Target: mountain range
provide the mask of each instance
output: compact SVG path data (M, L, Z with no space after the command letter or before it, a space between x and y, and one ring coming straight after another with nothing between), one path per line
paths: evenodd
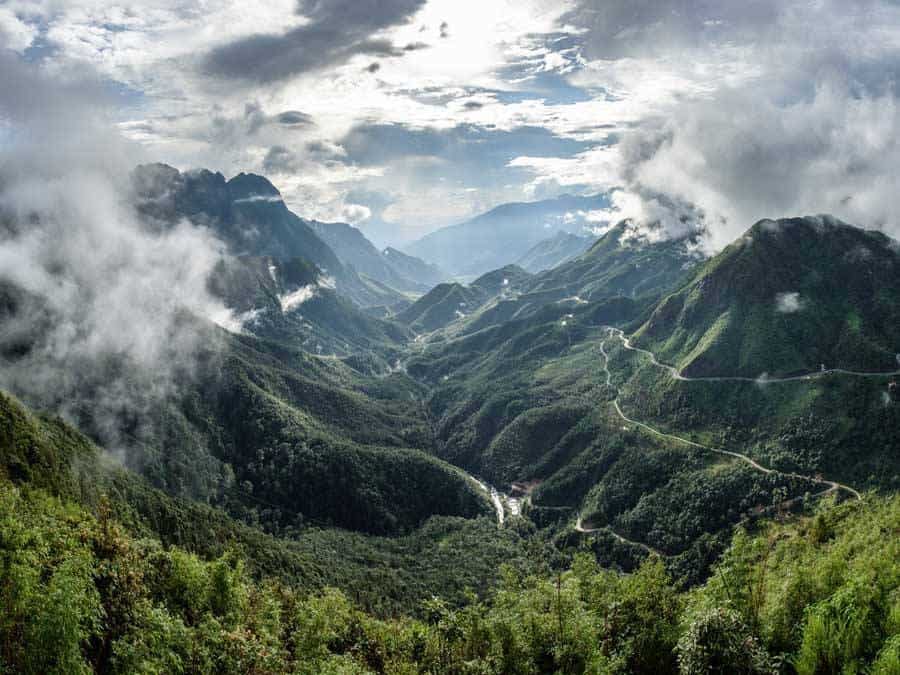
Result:
M143 663L138 630L177 646L180 661L201 658L187 644L224 641L208 653L264 653L234 640L263 640L285 662L299 652L322 673L346 660L348 671L405 672L397 664L494 663L478 643L511 660L511 641L527 640L529 666L507 672L569 672L530 630L570 631L571 606L604 607L604 621L622 621L630 638L585 620L584 635L604 635L630 672L671 672L695 613L681 611L702 596L738 617L723 634L757 636L761 659L788 653L796 661L825 604L875 586L840 576L793 595L774 582L762 590L752 585L769 570L828 561L892 555L852 532L897 528L900 448L900 245L885 235L821 216L759 221L723 251L706 257L702 228L672 239L657 228L622 220L588 239L558 231L567 214L603 210L605 197L574 197L507 207L430 235L406 251L378 250L352 225L307 221L292 213L266 178L150 165L134 173L136 210L148 228L166 229L184 220L209 228L229 249L208 280L208 290L232 312L225 326L186 311L180 319L197 336L198 354L167 388L147 391L121 354L107 354L67 406L20 391L0 394L0 527L5 565L19 575L16 588L43 589L23 605L0 586L15 625L38 631L42 594L78 609L100 598L103 611L75 647L98 663ZM18 330L22 311L35 309L27 290L5 281L0 286L0 355L5 366L26 362L56 318L44 307L32 332ZM139 389L141 407L110 410L104 379L115 377L123 400ZM872 645L887 641L889 611L879 609ZM667 606L665 637L641 632ZM332 623L356 626L320 643ZM230 672L276 672L241 661ZM746 582L754 600L734 605ZM0 642L3 659L16 659L7 639ZM752 613L777 595L771 614ZM50 551L66 551L59 566Z
M900 365L900 338L895 327L900 326L900 273L896 242L879 232L864 231L826 216L760 221L735 243L697 270L695 277L677 292L666 297L635 335L639 344L647 345L687 374L702 375L727 373L754 377L761 374L788 375L832 368L879 371L890 370Z
M455 276L472 278L520 260L534 247L560 230L583 235L586 227L593 227L595 215L599 218L611 206L605 193L588 197L567 195L543 201L504 204L464 222L439 229L406 246L405 252L437 265Z
M315 265L323 274L332 278L339 293L361 306L389 306L405 300L403 291L426 289L435 276L440 277L442 273L420 261L400 260L397 264L403 271L399 272L388 257L375 249L356 228L343 223L326 224L302 219L288 209L277 189L263 176L242 173L226 181L222 174L201 170L182 173L165 164L139 166L134 173L134 183L140 210L144 217L171 224L183 218L210 227L235 256L267 256L282 260L300 258Z
M355 227L342 223L324 223L313 221L309 224L323 241L329 245L343 263L352 267L359 273L397 290L416 293L425 292L448 277L445 273L435 266L391 248L380 251Z
M554 236L539 242L525 253L515 264L534 274L540 272L554 268L578 256L584 252L592 245L596 238L589 236L581 236L562 231L560 231Z

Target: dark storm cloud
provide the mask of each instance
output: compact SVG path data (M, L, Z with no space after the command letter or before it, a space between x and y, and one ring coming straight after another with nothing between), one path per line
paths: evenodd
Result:
M212 74L230 78L273 81L339 64L359 54L383 57L403 55L404 50L385 39L372 36L388 27L404 23L425 4L425 0L305 0L298 5L298 13L309 19L309 23L279 35L263 34L247 37L219 47L210 52L205 59L205 68Z
M791 0L746 0L742 2L730 2L679 0L579 0L574 8L562 18L562 23L576 27L583 54L589 59L615 59L623 57L644 57L694 49L705 50L719 46L748 46L754 49L758 58L768 58L792 43L806 47L796 56L822 63L837 58L841 66L852 65L839 57L846 38L861 28L868 28L869 39L865 46L878 48L880 40L874 31L892 25L898 5L897 0L821 0L814 2ZM868 61L860 49L854 61Z

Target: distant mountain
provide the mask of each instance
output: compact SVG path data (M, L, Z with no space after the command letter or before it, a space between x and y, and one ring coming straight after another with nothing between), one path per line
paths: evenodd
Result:
M555 236L540 242L530 249L516 262L520 267L532 273L537 273L551 269L580 255L586 251L597 238L581 236L559 230Z
M587 222L587 213L609 208L608 196L602 194L588 197L566 195L553 199L527 203L507 203L465 222L435 231L405 247L405 251L437 265L457 276L476 276L518 261L533 247L560 229L575 233L582 231Z
M440 270L415 257L405 255L394 249L378 250L359 229L344 223L324 223L316 221L307 222L320 238L327 243L344 265L353 267L357 272L398 291L418 293L425 292L447 277Z
M659 298L682 283L700 259L693 251L694 236L650 241L627 220L611 228L585 252L575 258L552 269L533 275L528 274L518 266L509 266L486 274L467 287L456 284L455 295L468 306L451 313L443 291L428 294L397 318L403 321L415 316L413 323L426 307L430 316L440 316L439 320L429 321L430 330L454 324L454 329L466 334L513 320L519 320L539 314L547 318L569 314L576 310L593 309L603 312L614 306L602 303L616 299L614 314L621 319L628 313L634 318L642 311L648 311ZM489 292L476 292L491 278L494 284L502 277L510 281L505 293L499 293L495 287Z
M134 182L140 209L145 216L164 222L172 223L184 218L210 227L228 246L234 255L269 256L282 260L301 258L310 262L335 280L336 287L341 293L362 306L389 305L402 299L401 295L377 284L367 283L353 270L342 265L337 255L316 233L310 225L287 208L278 190L263 176L242 173L227 181L222 174L203 170L182 172L163 164L139 166L134 173Z
M530 278L529 274L517 266L511 265L482 276L468 286L456 282L440 284L408 308L398 314L396 319L418 332L434 331L466 317L475 312L491 299L499 296L504 297L512 293Z
M501 294L507 294L527 284L531 278L530 274L517 265L508 265L484 274L471 283L471 287L478 289L490 296Z
M408 255L392 247L387 247L382 253L393 269L403 276L424 285L429 289L449 278L448 274L436 265L428 263L414 256Z
M665 298L635 335L637 343L658 352L659 357L691 375L738 375L749 376L791 374L836 367L854 370L888 371L900 367L900 249L898 243L880 232L866 231L825 216L760 221L738 240L698 269L689 284Z
M629 297L649 296L667 291L684 278L687 270L696 264L700 258L692 252L692 244L696 243L696 234L678 238L663 238L657 241L649 240L644 232L626 220L613 226L581 255L555 268L535 276L527 289L530 293L555 294L561 297L577 297L587 301L617 295Z

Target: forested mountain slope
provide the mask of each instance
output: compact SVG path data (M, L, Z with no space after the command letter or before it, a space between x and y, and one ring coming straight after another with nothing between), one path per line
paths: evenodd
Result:
M654 302L664 293L678 287L689 275L691 270L702 258L695 250L698 234L676 239L650 240L630 222L624 221L611 228L581 255L552 269L532 275L512 273L518 266L509 266L486 274L468 286L460 284L443 284L398 315L398 320L417 330L447 328L453 333L469 334L510 321L521 321L540 314L562 319L592 301L604 302L618 297L620 305L626 300L633 304L633 316L637 316L638 308ZM487 292L483 279L507 279L506 286Z
M202 647L228 625L268 643L275 672L303 653L303 662L400 673L413 662L442 670L460 658L503 673L510 667L585 671L588 658L617 672L673 672L679 663L703 663L714 648L765 673L782 657L812 673L820 659L868 665L893 663L891 613L882 604L897 585L856 523L857 512L890 528L895 507L865 491L897 489L898 402L888 374L866 377L838 371L796 380L692 379L665 365L648 335L673 297L701 293L719 270L738 269L733 247L698 267L692 240L642 241L623 222L576 260L537 276L511 265L485 274L469 285L441 285L409 308L409 329L362 314L329 286L321 269L304 259L265 255L231 257L218 267L209 286L239 317L244 332L234 333L185 312L201 349L167 389L119 411L99 407L99 384L129 365L113 356L96 370L67 415L90 438L119 434L115 450L139 476L104 461L89 441L60 420L29 413L10 397L0 398L0 447L6 526L61 538L74 521L103 543L118 518L129 533L116 535L124 550L155 551L135 573L150 580L119 624L101 623L108 648L95 649L89 620L69 643L68 658L111 670L159 655L158 649L135 646L132 630L162 616L184 638L172 655L187 671L245 668L259 653L241 643L240 654ZM753 607L723 582L749 566L764 574L767 539L739 539L726 554L736 526L754 529L819 508L822 516L799 527L800 543L782 550L786 572L819 557L837 564L828 537L838 537L868 562L852 563L800 599L793 589L753 586ZM282 649L253 609L271 601L293 616L311 616L321 605L392 636L375 657L329 643L312 654ZM526 609L553 590L545 575L570 564L579 548L601 564L634 576L594 570L584 557L557 582L582 633L609 640L610 648L572 647L564 631L535 637L528 656L510 647L504 632L554 616ZM828 653L830 605L851 593L866 564L888 581L860 601L878 620L866 626L872 646ZM640 648L590 617L623 597L666 611L654 641ZM833 257L847 242L866 243L879 266L890 268L893 243L879 236L827 221L805 236ZM197 589L195 605L167 595L166 569L185 564L203 589L219 589L227 576L250 605ZM333 593L288 601L327 584L339 585L379 614L404 610L425 621L378 622ZM890 297L865 306L858 327L877 346L889 335ZM11 614L15 630L34 631L47 614L34 598ZM486 622L501 633L471 633L464 644L438 627L457 620ZM872 289L868 268L837 265L851 294ZM51 581L70 573L52 561L32 587L63 594ZM694 648L712 635L742 635L739 645ZM88 565L105 571L104 544L91 544ZM803 634L786 632L779 612L794 612L797 605L811 608L789 619ZM137 536L183 547L210 561L138 541ZM32 670L49 662L4 654L6 661ZM477 484L474 475L519 498L513 502ZM77 577L87 598L98 574ZM15 289L7 289L6 318L16 311ZM27 343L5 351L4 359L21 358ZM432 590L450 601L419 604ZM861 506L825 507L830 501L869 502ZM496 656L465 652L476 642ZM60 508L47 494L79 503ZM604 584L610 596L587 590L591 584ZM785 334L798 352L804 347L795 334ZM637 613L631 635L648 621ZM298 635L295 623L275 633ZM518 570L501 575L501 560Z
M188 673L381 672L520 672L701 673L716 672L775 673L787 667L802 675L824 672L866 672L890 675L900 667L900 627L896 615L900 519L899 501L874 498L837 507L826 505L807 517L765 527L751 536L739 531L708 582L687 594L672 581L659 558L650 559L631 575L600 569L590 554L580 554L569 570L554 577L521 573L509 565L489 598L457 607L435 597L420 604L419 618L379 618L362 610L357 593L320 589L301 576L278 578L258 569L249 553L277 559L282 548L248 547L237 529L230 533L246 546L216 553L163 545L157 535L120 514L115 498L77 504L68 488L47 479L60 473L39 456L73 442L59 425L50 437L9 440L10 422L36 432L35 420L0 398L0 537L0 598L5 609L0 626L0 662L13 672L184 672ZM182 514L194 529L204 520L196 509Z
M665 299L635 335L638 344L657 351L661 359L683 370L686 375L778 376L817 371L822 367L864 371L884 371L900 369L900 252L897 242L878 232L861 230L826 216L758 222L741 238L697 270L692 282Z
M222 174L203 170L182 173L167 165L156 164L137 167L134 174L135 191L140 209L146 218L170 225L182 219L210 227L235 256L266 256L285 260L300 258L313 264L332 279L340 292L360 305L390 305L403 299L399 293L360 278L356 272L343 266L334 251L320 238L309 224L288 209L276 188L263 176L242 173L227 181Z
M374 611L383 614L415 611L419 602L437 593L454 604L464 602L471 589L484 594L496 580L499 562L510 563L521 569L536 569L537 560L527 561L524 541L512 530L498 531L494 514L483 518L434 517L409 536L379 538L326 527L321 522L309 521L284 537L264 533L259 526L274 507L260 496L248 504L245 522L230 517L222 510L194 500L172 496L150 486L146 480L128 470L63 421L53 417L31 413L10 396L0 392L0 490L7 496L13 484L28 494L52 495L53 500L76 502L92 514L110 513L138 537L156 539L166 546L175 545L209 560L238 550L251 576L282 581L305 593L326 586L337 586ZM60 503L40 498L36 503L38 510Z
M715 532L727 532L735 521L746 518L791 495L822 492L832 479L860 487L896 488L900 481L896 456L898 397L887 360L885 374L868 378L840 372L785 382L680 378L603 326L636 327L652 325L671 298L696 292L708 270L717 270L732 254L732 248L693 271L689 252L670 241L648 247L620 241L622 230L612 232L576 263L592 255L612 263L598 267L614 293L625 279L639 280L642 265L652 277L666 268L674 281L677 266L686 284L654 308L653 295L638 299L615 297L602 301L572 302L562 312L558 303L548 303L533 314L518 312L512 319L491 324L468 323L429 338L407 364L408 372L432 385L429 407L436 424L439 454L500 485L527 486L536 523L562 522L580 515L593 525L670 554L687 556L698 565ZM887 238L843 225L831 224L809 233L807 248L846 249L860 256L859 241L881 246L881 253L870 257L889 267L894 248ZM869 288L873 273L862 266L844 269L848 288ZM802 269L788 258L790 270L772 269L764 285ZM876 320L875 339L893 332ZM789 343L799 353L805 344L793 334ZM677 265L650 264L647 259L683 261ZM770 256L769 268L781 266ZM610 383L602 372L609 366Z
M515 265L511 265L486 273L467 286L457 282L441 283L396 316L397 320L417 332L428 332L443 328L476 313L487 303L495 299L502 300L512 296L529 281L530 275L523 269Z
M344 223L324 223L310 220L309 224L319 237L329 245L343 263L353 267L355 271L396 290L403 292L422 293L427 291L445 277L437 268L417 258L403 254L393 249L379 251L358 228Z
M209 281L210 290L234 312L226 326L233 331L244 332L304 349L310 353L345 357L353 354L366 353L385 371L409 336L409 332L399 325L373 317L359 309L335 290L328 276L303 258L243 257L226 259L218 265Z

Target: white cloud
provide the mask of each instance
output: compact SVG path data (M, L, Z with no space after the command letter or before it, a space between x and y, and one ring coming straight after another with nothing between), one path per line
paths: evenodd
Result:
M803 304L799 292L784 292L776 295L776 311L787 314L799 312L803 309Z
M508 162L509 167L529 170L535 176L525 189L532 194L539 193L541 187L549 183L562 187L587 186L596 191L612 189L620 182L619 166L621 161L618 146L612 145L595 147L570 157L534 157L524 156L516 157Z
M10 7L0 6L0 48L4 47L17 52L22 52L30 46L38 34L36 27L20 19Z
M357 204L345 204L341 212L342 220L351 224L356 224L368 220L371 216L371 211L368 207Z
M708 248L719 248L759 217L829 211L851 221L897 232L889 196L898 191L895 96L900 44L900 7L886 0L728 3L684 3L668 0L490 0L480 3L430 0L407 22L380 28L373 37L395 45L427 44L403 57L356 56L324 70L273 83L223 81L203 70L203 56L215 47L254 34L281 34L305 24L294 0L274 0L247 13L246 4L233 0L211 4L202 0L129 0L114 5L98 0L13 0L0 7L0 33L14 49L25 49L41 24L56 47L46 66L61 71L85 63L130 88L126 103L110 109L126 133L153 158L184 168L203 165L227 174L268 168L291 207L312 218L350 220L341 214L348 201L354 189L377 190L391 198L385 215L404 239L504 201L548 196L563 190L626 188L610 216L630 214L679 224L685 214L705 217L711 233ZM443 173L421 156L361 166L346 157L339 143L354 126L379 122L442 130L470 124L487 134L538 126L560 137L597 144L591 148L556 155L514 149L503 159L483 159L507 166L502 180L487 171L475 173L477 192L464 192L452 181L452 165ZM283 111L303 111L304 125L271 124ZM275 146L286 150L280 169L266 162Z
M900 141L900 109L893 95L861 96L840 82L821 84L810 99L782 106L758 90L727 92L712 101L681 108L653 134L647 134L625 150L629 187L642 196L666 196L701 212L710 227L710 247L717 251L759 219L827 212L861 226L883 228L896 235L900 230L900 221L896 220L895 196L900 193Z
M299 288L292 292L278 297L283 312L289 312L295 309L307 301L315 297L317 290L317 285L311 284Z
M244 203L267 202L277 203L283 201L279 195L253 195L251 196L234 200L234 203Z

